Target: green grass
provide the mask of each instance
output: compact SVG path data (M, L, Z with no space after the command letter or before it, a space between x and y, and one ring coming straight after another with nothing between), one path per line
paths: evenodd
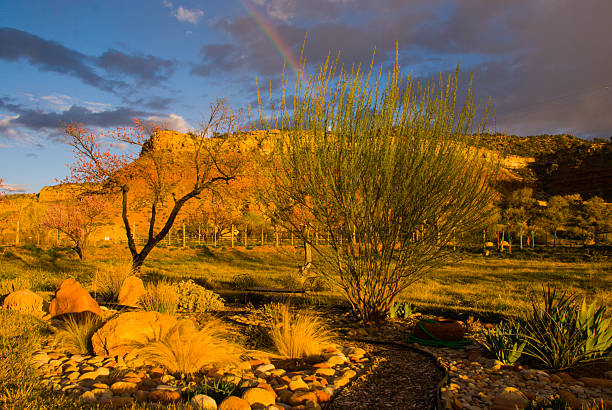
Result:
M398 299L411 302L418 311L459 311L517 315L530 306L530 295L540 292L542 284L549 283L576 293L604 305L612 305L612 295L605 290L612 288L612 261L604 258L596 262L567 262L535 259L523 260L517 258L520 250L515 249L512 258L486 257L468 254L463 261L434 270L403 292ZM273 247L257 247L251 250L239 246L235 248L215 249L205 247L183 248L172 247L155 249L143 266L142 273L144 281L168 280L174 282L188 279L224 295L238 295L244 291L234 289L237 275L249 274L258 286L284 287L287 277L295 276L302 254L301 249L285 248L280 252ZM89 261L80 262L68 251L36 250L8 247L0 258L0 290L5 293L10 281L22 281L35 291L51 293L62 279L72 276L91 289L92 278L97 269L112 261L129 258L127 247L113 246L101 248L91 248ZM306 297L311 301L339 300L339 294L336 290L325 288L325 290Z

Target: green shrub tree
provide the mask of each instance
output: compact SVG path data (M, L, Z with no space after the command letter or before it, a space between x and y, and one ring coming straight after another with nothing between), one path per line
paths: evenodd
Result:
M492 198L489 182L497 167L478 147L478 135L486 120L486 109L481 121L475 121L478 109L471 92L471 80L464 102L457 104L458 72L425 85L419 84L413 77L401 75L397 55L391 72L373 74L372 65L366 74L357 68L348 72L331 59L319 67L315 75L305 79L303 63L297 76L292 107L288 107L285 97L287 81L283 74L280 103L271 114L264 112L264 105L259 98L259 114L264 127L281 129L279 133L269 133L274 147L265 158L269 173L266 178L270 183L264 195L273 212L273 220L279 220L309 244L319 256L315 263L316 270L334 279L348 301L364 321L384 320L397 295L434 267L447 263L454 256L448 246L454 235L483 227ZM329 245L314 240L316 233L329 238Z

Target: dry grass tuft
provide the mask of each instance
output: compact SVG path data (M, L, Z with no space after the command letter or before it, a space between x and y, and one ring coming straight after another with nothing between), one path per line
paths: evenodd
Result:
M333 336L323 320L311 313L303 311L296 313L292 313L287 305L276 305L270 336L274 347L281 356L292 359L305 359L314 358L320 356L324 347L331 343Z
M157 340L151 340L138 348L138 355L146 361L162 366L171 372L190 375L195 373L205 366L212 364L234 364L238 362L243 349L227 339L228 335L226 328L220 321L215 320L207 322L199 331L191 320L185 319L179 321L169 330L165 336Z
M164 281L161 281L155 284L148 284L146 287L146 293L140 300L140 305L147 311L155 311L173 316L177 312L179 298L175 286L168 282Z
M91 339L94 333L104 324L104 320L94 315L87 315L81 320L71 317L67 318L61 327L56 331L55 338L61 348L65 351L72 354L90 354L93 350L91 343Z
M117 302L119 292L124 281L127 277L133 274L132 262L128 261L121 261L115 263L102 265L102 267L97 269L94 275L92 285L94 292L107 302Z

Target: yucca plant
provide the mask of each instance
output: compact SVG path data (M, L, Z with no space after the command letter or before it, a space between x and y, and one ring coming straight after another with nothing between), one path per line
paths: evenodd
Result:
M323 320L306 311L292 313L290 309L287 305L277 305L273 314L272 325L270 332L270 338L273 345L278 354L286 358L295 359L306 359L315 358L321 355L323 348L331 343L333 336Z
M510 322L502 322L494 329L487 329L483 331L484 340L479 342L482 347L505 365L514 365L521 356L525 347L526 343L520 332L520 325L512 321Z
M148 284L146 287L146 292L139 301L144 310L151 311L155 311L173 316L176 312L178 307L178 294L175 287L170 283L165 281L161 281L155 284Z
M93 351L91 339L95 332L104 324L104 320L97 316L89 313L78 320L74 317L68 317L60 326L55 334L55 338L61 348L68 353L77 354L89 354Z
M219 321L208 321L199 331L191 320L185 319L178 321L163 337L149 341L137 347L138 355L146 361L154 363L167 369L171 372L191 375L200 370L203 366L211 364L233 364L239 361L242 350L239 346L229 341L227 332L224 325Z

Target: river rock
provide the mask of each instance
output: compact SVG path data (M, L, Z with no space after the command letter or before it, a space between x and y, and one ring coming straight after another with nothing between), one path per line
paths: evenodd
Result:
M229 396L222 401L217 410L250 410L251 408L250 404L245 400L241 398L234 396Z
M217 405L215 401L212 397L202 394L197 394L190 400L190 404L197 409L204 410L217 410Z
M251 407L255 405L260 406L268 406L274 404L276 395L272 393L266 389L262 388L248 388L241 397L248 402Z

